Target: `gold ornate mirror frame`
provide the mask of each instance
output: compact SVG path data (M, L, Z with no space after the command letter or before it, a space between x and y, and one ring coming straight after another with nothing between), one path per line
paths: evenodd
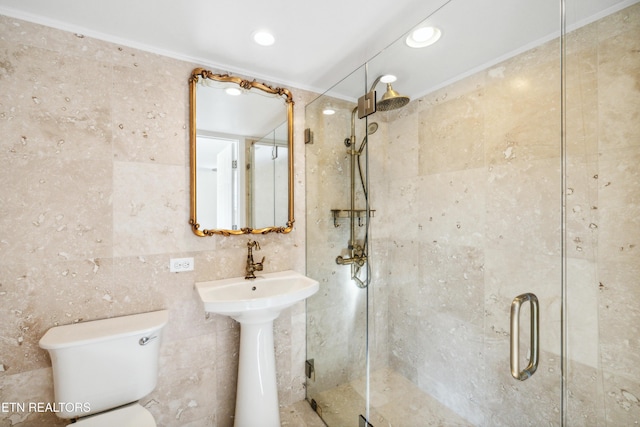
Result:
M294 221L294 202L293 185L294 179L293 166L294 162L293 147L293 110L294 102L290 91L283 88L274 88L266 84L247 80L226 74L216 74L202 68L197 68L192 71L189 81L190 111L190 223L194 234L201 236L223 235L264 234L272 232L281 233L288 233L292 230ZM220 229L201 229L196 216L197 209L196 184L197 180L196 147L197 130L196 123L196 90L199 79L209 79L220 82L235 83L245 90L257 89L266 93L282 97L286 105L288 145L288 219L285 226L272 226L264 228L258 228L244 227L236 230Z

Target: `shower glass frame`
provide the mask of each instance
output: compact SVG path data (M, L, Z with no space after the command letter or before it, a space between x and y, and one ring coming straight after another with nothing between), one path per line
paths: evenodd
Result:
M335 304L334 312L347 311L358 314L351 325L341 322L332 325L316 309L316 299L308 301L308 358L315 358L316 382L308 380L307 395L329 426L344 425L331 418L330 408L348 412L344 401L362 399L359 409L347 418L356 426L358 413L375 425L387 422L379 403L392 394L397 383L387 374L385 394L373 389L380 383L379 369L394 365L414 384L448 408L457 408L470 425L515 425L526 420L566 426L588 421L596 425L620 425L640 417L640 407L621 410L640 388L640 373L617 339L618 335L633 343L633 334L602 328L620 324L606 302L610 300L630 308L620 315L632 324L640 285L633 277L640 260L631 250L617 254L599 254L596 232L606 226L609 234L598 238L613 248L611 234L638 236L637 227L625 234L606 218L600 226L598 212L605 211L629 227L625 200L640 192L631 174L617 196L606 183L594 181L622 170L640 174L631 160L640 157L633 139L601 143L611 111L631 122L639 108L630 101L634 88L618 93L619 108L602 93L621 67L633 76L632 50L640 13L637 2L626 2L586 23L577 17L587 5L574 0L552 2L558 19L555 37L465 78L412 100L405 110L366 117L357 127L360 140L373 119L381 125L364 150L369 208L376 211L367 246L369 285L356 303L356 287L317 245L318 240L338 249L347 241L332 224L318 231L315 226L333 221L321 212L335 206L325 205L313 177L322 170L336 196L346 198L345 153L335 129L348 129L347 119L320 116L323 103L338 105L345 100L335 94L351 78L362 78L362 93L352 95L344 108L349 111L387 61L378 55L307 107L307 124L315 134L314 144L307 147L308 213L308 273L326 287L324 306ZM512 297L527 292L535 293L540 301L541 366L531 378L520 382L510 377L508 357L508 310ZM484 158L479 167L466 168L437 162L450 154L437 138L456 137L457 125L441 106L450 103L482 113ZM492 217L480 242L453 236L437 238L431 221L444 230L448 225L442 218L459 214L461 230ZM314 352L319 341L329 348L333 339L346 333L352 350L338 368L329 365L341 358L336 351L325 359ZM464 299L454 289L481 277L483 289L476 299ZM318 382L343 391L343 400L321 401L327 390L317 390ZM411 167L394 160L397 156L408 162L419 156L421 173L412 174ZM613 59L604 48L624 48L614 66L597 58ZM521 344L528 342L528 306L524 306ZM413 131L421 142L414 146L402 129ZM593 74L597 73L599 92L589 92ZM462 335L430 333L457 329ZM640 141L638 130L627 129L628 134ZM473 205L473 197L484 198L485 205ZM597 280L606 276L617 290ZM460 262L470 265L467 271L455 269ZM498 84L510 78L513 88ZM520 364L526 366L526 343ZM591 212L579 211L579 206L591 206ZM365 334L352 326L365 324ZM453 0L432 16L457 3ZM616 370L616 359L627 372ZM377 201L399 207L384 208ZM476 217L463 212L485 212ZM466 313L453 307L462 303ZM447 127L455 132L438 134ZM411 304L420 297L425 304ZM479 334L465 333L478 328ZM468 315L474 322L462 321ZM526 110L527 104L539 107Z
M361 315L353 321L354 325L360 324L365 330L342 325L347 330L352 330L348 343L361 342L353 347L361 349L355 353L361 356L342 363L339 376L347 380L336 380L333 387L352 388L353 399L361 399L357 410L340 408L341 412L351 412L347 420L333 420L329 409L337 402L323 401L322 394L327 390L316 390L317 383L311 380L307 382L307 397L314 407L320 408L324 420L330 425L342 425L346 422L356 422L358 416L362 416L374 425L376 420L380 423L380 406L372 403L372 373L387 369L385 359L398 359L390 365L399 366L403 376L430 393L446 407L454 404L446 401L446 395L458 393L462 396L461 388L473 387L467 391L467 395L481 394L482 384L491 384L496 381L505 388L514 387L510 374L508 362L502 371L499 366L493 367L503 353L508 360L508 340L503 338L494 343L488 333L478 326L461 319L470 313L489 311L491 316L499 316L501 304L483 308L475 303L475 299L460 302L463 310L457 309L458 313L452 317L446 310L435 313L435 319L441 319L450 323L447 328L473 329L479 331L478 339L471 335L465 338L434 335L430 338L429 331L434 320L424 315L423 309L413 301L412 292L417 296L422 295L425 284L432 288L438 285L437 275L428 270L423 270L419 265L422 259L429 263L434 256L444 262L453 262L451 257L462 256L473 257L485 249L475 249L473 243L469 246L459 244L439 246L433 244L434 239L428 239L416 243L402 235L398 235L392 230L397 230L397 224L404 224L406 220L401 208L391 209L376 205L376 197L382 193L380 201L395 197L404 190L385 188L384 178L370 176L372 151L375 157L376 171L386 173L390 170L401 171L402 165L388 159L393 155L403 155L397 151L409 150L406 144L391 148L387 145L392 138L388 134L402 130L393 129L395 121L401 121L411 115L418 116L416 105L409 104L405 109L391 112L379 112L358 121L355 142L363 138L368 140L361 161L364 165L367 197L365 204L365 228L369 233L365 250L368 258L365 271L367 283L371 274L371 285L360 289L348 278L339 285L337 279L341 266L331 266L329 259L318 262L326 268L333 267L333 272L328 275L319 274L316 266L319 256L323 251L318 249L318 241L335 241L335 236L325 235L318 238L309 234L306 242L313 242L314 247L308 248L307 253L314 253L313 259L308 259L307 264L309 268L307 274L318 279L329 287L334 286L340 289L341 294L328 290L324 295L334 296L334 304L343 304L347 307L360 304L360 310L354 310ZM353 94L353 101L344 111L333 116L321 116L319 112L324 109L323 105L326 101L335 107L340 103L340 99L334 99L330 91L307 107L307 120L314 134L314 144L307 147L307 172L308 188L314 195L322 192L312 178L317 175L313 165L322 164L323 160L318 161L315 156L325 152L337 153L342 158L344 167L349 154L339 145L344 138L329 134L332 130L341 127L336 123L336 118L347 116L355 104L356 99L368 92L370 83L382 74L392 73L382 51L333 89L337 92L341 85L348 85L350 79L361 78L361 92ZM406 341L414 329L418 336L438 342L448 350L442 350L441 357L450 352L454 354L468 345L463 341L476 342L473 352L489 354L474 372L478 380L456 377L453 381L461 381L462 385L442 383L443 379L440 374L444 372L443 367L429 359L419 358L420 348L410 345ZM530 393L539 393L545 389L561 389L560 365L558 361L553 367L552 379L545 377L545 373L541 373L524 383L517 385L519 398L524 403L516 404L514 396L498 396L503 402L500 407L508 406L514 408L514 413L501 417L497 408L492 409L490 403L486 404L488 413L483 417L508 422L518 422L522 416L529 417L535 412L544 413L543 409L527 403L526 396ZM315 305L320 297L313 297L307 302L308 312L308 358L314 359L316 381L331 383L323 377L333 369L325 365L330 362L317 354L314 348L318 343L318 336L321 343L329 340L323 336L323 331L337 331L342 326L333 324L339 316L319 316L315 309ZM499 271L493 283L488 284L498 289L504 285L511 288L498 296L498 301L508 309L512 298L521 293L533 291L548 296L551 287L550 282L559 282L560 266L559 247L556 258L555 279L553 273L542 279L545 284L543 289L536 289L529 278L530 274L518 277L508 277L507 272ZM500 176L486 172L477 172L477 167L457 178L464 185L470 186L476 176L500 181L500 196L491 196L487 192L484 197L493 198L495 203L502 203L503 199L510 190L509 185L514 179L500 180ZM557 87L555 91L555 104L559 112L560 98L560 76L559 39L555 45L547 48L553 52L555 47L556 56L554 60L556 73L549 81L555 81ZM412 181L425 181L432 180L436 182L442 177L455 174L455 169L441 171L418 173ZM377 217L386 220L393 219L396 227L385 226L374 220L376 227L370 227L370 218L369 211L375 208ZM451 303L449 293L431 289L427 294L434 300L443 300L447 304ZM551 121L555 116L555 144L557 148L556 157L560 157L560 117L551 115ZM539 219L531 217L532 224L545 230L559 228L560 215L551 213L544 218L555 217L558 222L541 226L533 224ZM368 136L366 129L375 116L375 121L382 122L382 128L376 135ZM408 312L413 324L401 325L402 317L394 316L388 313L404 311ZM561 406L560 392L554 398L544 399L544 407ZM409 220L421 218L418 222L425 220L424 214L432 208L427 205L423 205L420 212L414 212ZM498 371L498 380L491 379L482 373L489 368L484 364L491 364L493 370ZM327 212L337 206L325 206L317 200L307 197L308 206L323 206ZM503 323L508 325L508 310L503 319L491 320L499 331ZM484 262L473 260L475 270L470 275L478 275L484 266ZM318 224L329 219L320 216L307 219L307 224ZM552 178L550 183L546 187L557 190L560 186L560 178ZM473 412L474 401L472 397L465 405L464 411L468 414ZM430 154L428 148L418 147L414 155L425 156ZM352 292L361 292L356 298L359 302L340 296ZM409 367L404 365L406 357L416 361L421 366ZM464 365L473 366L473 358L470 354L462 359ZM376 241L373 235L377 227L384 227L380 239ZM445 94L442 99L425 97L427 103L436 104L446 98ZM394 250L392 241L394 238L407 249ZM416 223L417 233L428 227L428 223ZM517 174L518 168L509 169L508 165L500 166L510 174ZM404 356L384 356L384 353L391 354L395 351L404 352ZM398 91L402 92L402 77L394 85ZM535 179L529 179L527 185L535 187L539 184ZM441 280L453 282L452 273L441 278ZM434 193L426 198L436 199L444 197L438 193ZM560 200L555 198L555 212L559 212ZM434 17L446 10L451 2L435 13ZM346 239L338 239L338 247L344 247ZM346 177L347 173L341 168L336 175ZM438 352L430 351L429 358L438 357ZM393 178L391 185L397 185L402 179ZM539 270L545 270L547 260L540 264ZM348 187L349 179L343 179L341 185ZM554 196L545 194L545 200L552 200ZM408 184L406 191L417 191ZM348 134L349 126L344 126L344 134ZM412 277L405 277L404 267ZM550 307L542 304L543 316L544 311ZM471 316L482 323L482 317ZM528 272L533 273L535 267L529 267ZM437 307L427 304L430 310ZM327 227L327 232L331 234L331 227ZM454 367L452 358L449 368ZM541 206L535 204L533 211ZM358 359L362 365L357 369ZM395 260L395 265L390 265L391 260ZM380 395L379 390L375 390L376 396ZM331 188L340 187L332 183ZM385 256L376 257L377 252ZM439 395L438 387L444 391ZM377 142L369 143L368 138ZM425 272L428 278L421 277ZM363 369L365 375L359 375ZM560 424L559 418L554 424ZM319 145L323 143L324 151ZM499 253L499 248L493 251ZM513 281L522 283L507 283ZM404 290L410 287L414 290ZM351 216L350 221L356 220ZM314 229L312 233L319 233ZM328 358L335 357L335 353ZM343 123L349 121L342 119Z

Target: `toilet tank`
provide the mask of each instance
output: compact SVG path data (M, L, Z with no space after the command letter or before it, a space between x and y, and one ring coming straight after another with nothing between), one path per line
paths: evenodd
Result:
M48 330L39 342L41 348L48 350L52 363L55 400L60 411L56 414L62 418L73 418L103 411L136 401L150 393L156 387L158 371L159 352L162 330L168 319L168 311L158 311L54 327Z

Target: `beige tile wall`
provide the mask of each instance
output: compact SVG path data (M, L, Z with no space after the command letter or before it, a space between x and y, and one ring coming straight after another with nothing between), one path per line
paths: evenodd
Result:
M560 302L560 111L559 40L555 40L418 100L414 107L388 116L387 143L376 159L384 170L376 188L382 188L376 207L383 212L376 244L389 248L386 287L390 287L389 318L390 363L429 393L476 425L520 425L523 414L527 422L559 422ZM640 419L639 337L640 257L637 246L640 239L640 101L640 5L635 5L571 33L567 39L567 250L569 354L569 420L577 425L630 425ZM537 374L525 384L510 379L508 363L509 305L512 298L525 291L535 291L541 302L541 362Z
M171 315L161 350L161 374L157 389L144 401L162 426L230 425L234 407L239 329L235 322L215 315L207 319L192 287L195 281L243 275L247 237L195 237L189 228L188 143L188 80L193 64L46 27L0 16L0 236L0 402L40 402L54 399L49 355L38 347L38 341L48 328L57 325L166 308ZM295 89L295 229L288 235L256 236L266 257L266 271L305 268L304 165L303 128L304 106L314 95ZM279 396L284 405L304 399L305 319L304 303L285 311L275 323ZM0 414L0 425L63 425L54 415L3 410ZM196 271L177 274L168 271L170 257L194 256Z

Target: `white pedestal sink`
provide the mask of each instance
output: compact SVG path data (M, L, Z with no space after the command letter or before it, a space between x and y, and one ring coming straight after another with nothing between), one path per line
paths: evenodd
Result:
M282 310L316 293L319 287L318 282L294 271L289 270L275 273L267 273L259 276L255 279L247 280L243 277L196 283L196 288L207 312L230 316L241 324L241 336L235 418L234 427L260 426L265 427L280 427L273 336L273 320L277 318Z

